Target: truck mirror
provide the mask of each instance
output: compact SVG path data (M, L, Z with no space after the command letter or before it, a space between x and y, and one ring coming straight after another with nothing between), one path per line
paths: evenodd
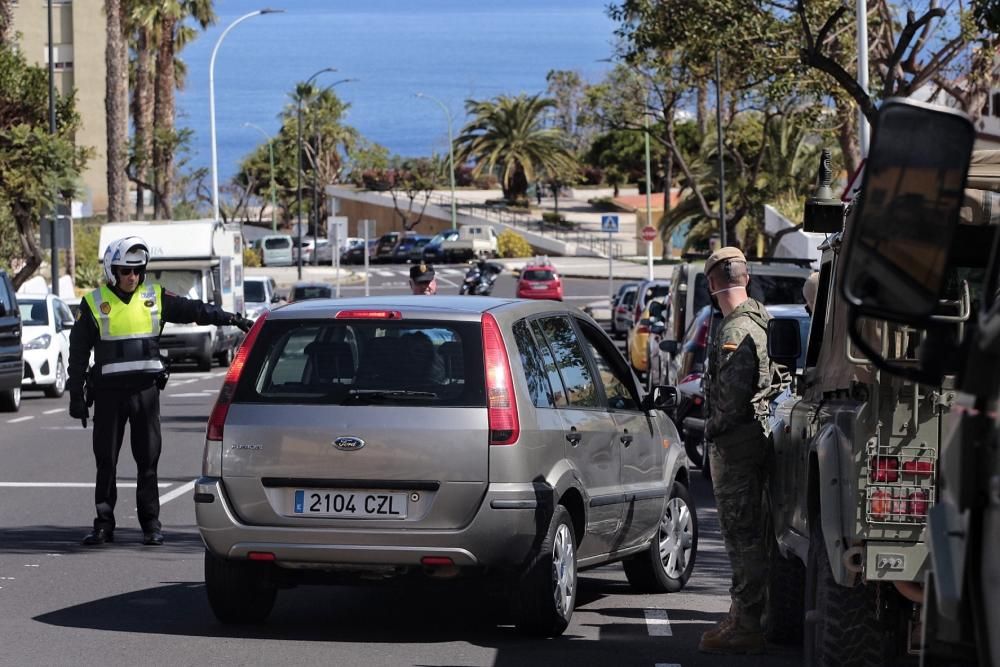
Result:
M662 340L659 344L659 349L663 352L669 355L673 356L677 354L679 348L678 341L674 340Z
M940 299L960 211L975 133L974 127L967 115L954 110L909 100L892 99L885 102L879 111L870 152L866 164L859 205L853 220L848 226L843 277L840 283L841 294L853 306L854 314L919 326L931 315Z
M767 336L767 349L769 357L774 361L788 367L794 371L796 361L801 353L802 347L799 321L794 318L775 318L768 321Z

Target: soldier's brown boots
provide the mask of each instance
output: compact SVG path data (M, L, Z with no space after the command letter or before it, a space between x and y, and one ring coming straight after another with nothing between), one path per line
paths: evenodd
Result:
M699 652L717 654L759 654L765 652L765 640L762 632L759 627L751 629L744 627L736 616L730 614L714 627L703 634L698 648Z

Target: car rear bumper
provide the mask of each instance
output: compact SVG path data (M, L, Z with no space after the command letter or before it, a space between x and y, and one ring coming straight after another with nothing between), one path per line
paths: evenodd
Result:
M24 368L22 359L19 358L8 361L0 362L0 391L4 391L20 387L22 383L22 377Z
M522 565L530 556L541 531L546 530L551 512L553 493L551 487L543 484L494 484L489 486L477 512L468 525L452 530L415 530L411 528L373 528L370 521L354 529L284 527L249 525L242 521L229 500L223 479L217 478L200 478L195 485L196 518L202 538L209 550L217 556L235 559L248 558L249 552L265 552L273 554L277 563L298 563L363 566L421 566L421 558L448 556L458 567L487 567L510 568Z
M563 298L563 293L558 290L538 290L531 289L527 290L517 290L517 298L528 299L542 299L557 300L561 301Z

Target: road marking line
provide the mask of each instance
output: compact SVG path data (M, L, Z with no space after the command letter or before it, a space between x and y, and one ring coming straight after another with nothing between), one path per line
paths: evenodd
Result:
M667 612L661 609L646 609L644 612L648 632L650 636L673 636L668 617Z
M220 372L212 373L206 377L223 377L227 375L229 371L225 370Z
M43 414L48 415L64 412L64 408L58 408L56 409L48 410L43 412Z
M96 485L92 483L56 482L0 482L0 488L92 488ZM137 482L118 482L116 486L130 488L136 488ZM174 484L170 482L159 482L157 487L164 488L168 488Z
M35 418L33 417L35 416L24 416L26 417L21 417L7 420L7 423L17 423L27 421Z
M680 663L656 663L654 667L681 667Z
M188 393L175 393L167 394L167 398L177 398L200 397L207 397L212 395L211 392L205 391L200 392Z
M385 270L375 270L372 272L379 276L388 277L394 277L398 275L403 275L408 277L407 273L400 272L396 272Z
M463 271L456 269L442 269L440 272L446 275L464 275Z
M446 278L440 276L439 281L440 282L452 287L459 287L461 286L457 283Z
M196 480L192 480L177 488L170 491L159 498L160 505L162 505L194 489Z

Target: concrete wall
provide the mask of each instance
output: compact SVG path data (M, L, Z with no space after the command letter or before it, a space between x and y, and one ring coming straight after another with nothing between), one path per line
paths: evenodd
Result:
M55 71L55 87L62 96L76 90L76 108L81 117L81 127L75 138L77 145L93 148L94 156L88 162L82 178L79 200L89 202L95 213L107 210L107 182L105 98L105 18L102 0L73 0L69 2L53 1L53 45L72 49L72 65ZM29 63L47 68L47 4L40 0L23 0L14 5L14 30L21 33L19 45ZM56 63L63 61L57 52Z
M395 231L405 231L399 216L394 209L391 199L371 192L357 191L338 186L328 186L326 190L327 197L336 200L336 207L337 215L348 217L348 235L361 237L359 222L364 219L376 220L376 231L377 235ZM432 236L451 227L450 211L429 203L421 220L412 231L417 234ZM400 198L400 208L405 211L409 200ZM414 204L414 214L419 213L420 199Z

